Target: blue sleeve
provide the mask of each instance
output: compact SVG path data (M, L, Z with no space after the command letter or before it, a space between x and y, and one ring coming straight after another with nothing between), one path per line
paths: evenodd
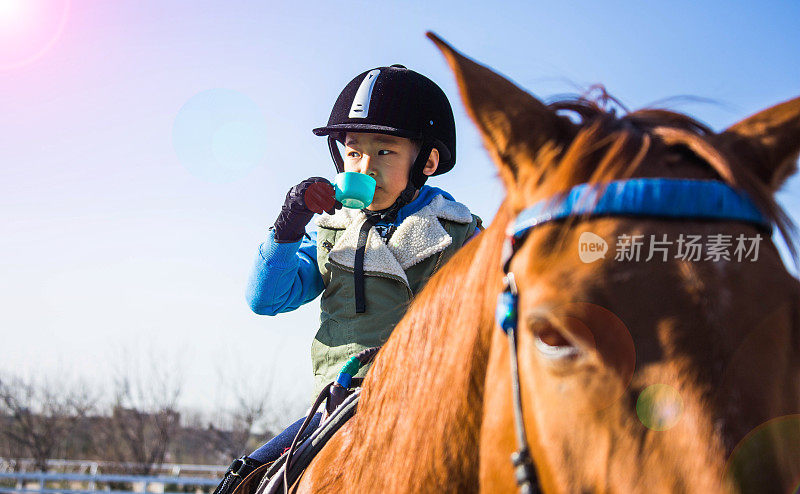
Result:
M294 310L317 297L324 289L324 282L318 269L316 257L316 232L310 232L310 240L304 236L300 241L292 243L277 243L274 239L274 232L270 229L268 239L260 245L247 285L246 298L253 312L263 315L273 315Z

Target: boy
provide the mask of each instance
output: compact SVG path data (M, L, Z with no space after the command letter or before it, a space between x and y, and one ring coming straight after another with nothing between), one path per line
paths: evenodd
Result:
M432 274L467 241L480 231L480 219L441 189L424 185L427 177L448 172L455 164L455 124L450 104L442 90L433 81L401 65L371 69L354 78L339 95L326 126L312 130L317 135L326 137L337 172L350 171L371 175L377 183L373 201L364 211L345 208L335 201L333 185L322 177L307 179L291 189L266 241L260 246L246 295L254 313L270 315L291 311L321 295L321 325L312 344L312 360L315 379L314 399L327 384L335 380L345 361L365 348L382 345L403 315L412 297L419 292ZM242 477L260 465L276 460L294 437L302 418L249 456L235 461L228 473L237 472ZM304 232L314 213L323 213L317 221L318 231L309 235ZM234 481L227 475L215 492L231 492ZM321 417L319 413L314 416L313 430ZM344 144L344 157L340 153L337 142ZM356 376L367 372L364 366Z

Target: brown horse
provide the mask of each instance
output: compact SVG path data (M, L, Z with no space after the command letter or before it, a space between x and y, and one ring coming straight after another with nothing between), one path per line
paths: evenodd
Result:
M675 241L682 235L757 237L756 227L743 222L610 216L577 218L543 224L530 232L509 263L518 284L518 350L524 423L541 486L547 492L790 492L800 481L800 414L800 372L799 282L787 272L769 235L762 240L756 259L715 258L687 259L672 255L654 259L607 258L584 262L579 255L585 231L607 240L637 235ZM745 191L792 247L793 226L774 200L774 192L795 171L800 142L800 98L775 106L716 134L690 117L662 110L641 110L619 117L605 107L606 100L577 100L546 105L497 74L463 56L429 32L455 74L465 106L479 128L508 192L491 226L462 249L425 287L383 348L364 382L358 414L329 442L297 485L299 492L514 492L516 488L509 456L515 449L509 347L493 316L503 277L501 251L509 225L527 206L582 183L599 184L627 178L657 177L720 181Z

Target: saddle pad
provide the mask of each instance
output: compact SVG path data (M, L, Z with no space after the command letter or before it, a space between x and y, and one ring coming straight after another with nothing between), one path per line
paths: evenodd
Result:
M291 468L288 473L288 482L290 486L295 483L317 454L334 434L356 413L358 401L360 396L361 388L357 389L345 399L340 406L336 408L329 418L324 422L297 448L293 455ZM255 494L277 494L284 493L284 476L286 453L272 464L258 488Z

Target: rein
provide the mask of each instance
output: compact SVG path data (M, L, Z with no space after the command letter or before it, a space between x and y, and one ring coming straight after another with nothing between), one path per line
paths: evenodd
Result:
M599 184L579 184L565 193L538 202L522 211L515 219L507 231L503 251L503 291L499 294L496 315L498 325L507 334L509 343L515 429L518 449L511 456L519 492L523 494L533 494L541 491L538 475L531 457L525 427L521 394L516 333L518 321L518 292L514 274L510 269L510 262L533 228L550 222L571 218L587 219L604 216L625 216L670 219L692 219L714 221L739 221L753 225L771 235L772 224L745 193L719 181L658 178L638 178Z

